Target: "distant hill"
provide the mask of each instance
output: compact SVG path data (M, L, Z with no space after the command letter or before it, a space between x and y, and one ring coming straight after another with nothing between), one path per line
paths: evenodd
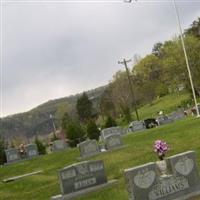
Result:
M82 93L74 95L54 100L51 100L27 112L22 113L13 115L0 119L0 135L4 137L7 140L12 139L10 138L21 136L27 138L31 138L36 135L46 135L53 131L52 122L50 118L50 113L53 117L53 119L57 128L59 128L61 124L61 120L64 113L67 112L73 117L76 116L76 102L78 98ZM98 104L104 91L107 86L103 86L86 92L93 103L95 109L98 109Z

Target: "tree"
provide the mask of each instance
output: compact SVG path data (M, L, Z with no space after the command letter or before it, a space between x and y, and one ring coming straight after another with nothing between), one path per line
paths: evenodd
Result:
M6 147L4 139L1 137L0 138L0 165L3 165L6 161L6 154L5 153Z
M82 96L79 98L78 98L76 106L77 112L80 120L82 121L86 121L90 119L92 115L92 103L89 99L86 93L84 92Z
M93 121L95 120L90 120L87 125L87 134L88 138L93 139L94 139L98 140L99 138L100 132L95 122Z
M43 145L42 140L41 142L37 136L36 135L35 141L34 141L37 146L37 148L40 156L41 155L45 155L47 152L46 153L46 148L44 144Z
M79 121L70 117L69 117L68 113L65 113L62 119L62 129L64 132L66 136L66 137L69 141L70 146L74 147L75 146L80 142L84 140L85 136L85 131L83 127L81 125Z
M117 126L117 124L114 119L110 116L107 116L104 127L107 128Z
M158 57L160 57L162 54L162 48L163 44L159 42L155 44L152 50L152 54Z
M193 22L190 27L191 28L186 29L185 33L186 35L190 35L200 38L200 18L196 19L198 20L193 21Z

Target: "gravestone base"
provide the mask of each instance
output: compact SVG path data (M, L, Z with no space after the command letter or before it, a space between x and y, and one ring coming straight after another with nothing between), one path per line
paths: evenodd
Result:
M118 181L116 180L112 180L108 181L108 182L97 186L93 186L93 187L78 191L70 194L63 195L59 194L61 195L58 195L51 197L51 200L68 200L73 199L75 198L91 192L93 192L106 187L110 186Z

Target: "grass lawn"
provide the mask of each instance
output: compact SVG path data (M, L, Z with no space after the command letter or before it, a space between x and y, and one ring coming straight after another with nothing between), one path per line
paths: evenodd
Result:
M184 151L193 150L197 152L197 161L200 170L200 119L188 118L177 122L156 128L134 134L130 134L124 137L124 143L128 145L126 148L99 155L92 158L93 159L103 159L105 163L107 175L109 179L118 179L118 183L108 188L87 195L78 199L99 200L126 200L128 197L124 180L123 171L128 168L149 162L158 160L152 149L153 142L157 139L165 139L170 145L170 150L167 156L170 156ZM0 179L6 178L31 172L39 170L43 170L43 173L12 182L6 183L0 183L0 200L47 200L52 196L60 193L57 175L57 170L63 168L63 167L76 162L76 158L79 157L79 153L77 149L71 149L73 150L58 152L54 153L31 160L5 166L0 168ZM198 197L193 200L200 200Z
M147 104L144 106L138 109L138 111L140 118L141 119L155 117L159 114L157 113L162 110L166 114L178 109L182 104L183 102L187 102L190 98L190 97L189 93L183 92L179 92L181 93L176 93L170 94L153 101L151 104ZM134 116L134 113L133 114Z

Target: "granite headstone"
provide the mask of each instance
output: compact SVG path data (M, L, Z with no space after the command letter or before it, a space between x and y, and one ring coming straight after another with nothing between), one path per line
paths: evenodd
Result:
M36 144L29 144L25 146L26 158L31 158L39 156L38 155L38 149Z
M135 121L131 122L131 123L129 127L129 130L134 132L137 131L143 130L147 128L146 127L143 121Z
M102 141L107 137L111 135L125 135L127 131L121 127L111 127L109 128L104 129L101 131L101 135L100 138Z
M19 161L21 159L19 154L18 150L14 148L10 148L10 149L5 150L7 162L8 163Z
M55 151L63 150L67 148L68 147L67 143L63 140L55 140L53 143L52 150Z
M105 148L106 150L110 150L122 147L123 145L122 137L119 135L111 135L105 138Z
M197 168L195 154L192 150L184 153L173 156L166 159L168 166L168 173L164 176L160 176L158 168L156 163L149 163L145 165L140 166L125 170L125 177L130 200L181 200L188 199L196 195L200 194L200 182L199 173Z
M101 160L97 160L95 161L85 161L68 166L60 170L59 170L58 174L61 191L62 194L60 195L55 196L50 199L55 200L60 200L71 199L75 197L75 196L79 196L83 194L88 192L93 191L97 188L104 187L114 182L115 181L107 181L107 179L105 171L104 162Z
M78 145L79 149L80 155L82 158L90 157L91 156L96 155L101 152L100 151L100 150L96 140L89 140L85 141L81 143Z

